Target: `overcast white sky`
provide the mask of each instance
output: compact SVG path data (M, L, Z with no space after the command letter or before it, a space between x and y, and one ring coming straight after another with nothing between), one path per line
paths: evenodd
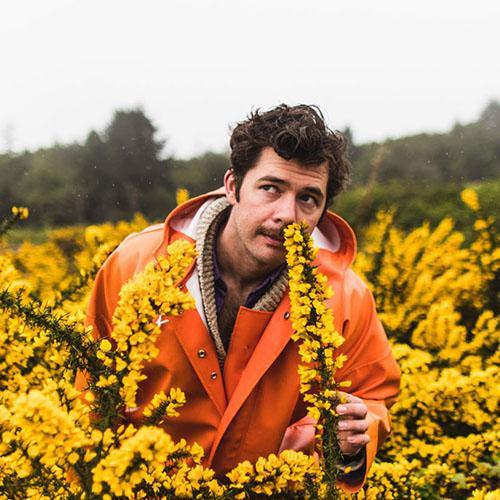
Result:
M183 158L209 150L224 150L228 143L228 127L245 116L252 107L269 107L282 102L319 104L333 128L341 129L350 124L358 143L424 131L445 131L457 121L474 121L489 99L500 99L500 2L496 0L469 2L447 0L391 1L281 0L198 0L131 1L127 0L18 0L0 3L0 151L9 145L15 150L83 140L90 129L103 130L115 109L142 106L159 130L159 137L168 138L167 151Z

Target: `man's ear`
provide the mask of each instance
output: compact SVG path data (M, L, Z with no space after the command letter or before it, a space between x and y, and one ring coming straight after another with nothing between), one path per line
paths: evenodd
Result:
M224 176L224 185L226 192L226 197L231 205L235 205L237 203L236 190L236 183L233 170L228 168Z

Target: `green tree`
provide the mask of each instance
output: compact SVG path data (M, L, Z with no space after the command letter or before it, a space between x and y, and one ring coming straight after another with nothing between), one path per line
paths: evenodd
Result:
M151 207L148 201L148 197L154 189L157 183L167 182L167 174L164 163L160 160L159 155L164 145L164 141L155 139L156 129L140 108L133 110L119 110L115 112L113 118L104 135L105 149L109 159L108 172L112 180L111 186L106 186L107 190L115 191L116 204L124 211L129 213L139 211L147 213Z
M27 166L23 176L16 183L16 192L20 203L30 208L31 217L39 223L48 224L69 224L84 221L84 201L82 195L79 177L79 170L78 159L81 154L81 146L76 144L66 146L56 145L50 148L41 149L26 156Z
M164 141L156 139L156 129L141 109L116 111L110 123L102 134L91 130L84 145L80 166L81 176L85 194L85 212L87 220L93 222L126 218L139 211L151 217L160 217L173 206L175 189L171 185L169 174L171 159L161 159L160 154L164 146Z

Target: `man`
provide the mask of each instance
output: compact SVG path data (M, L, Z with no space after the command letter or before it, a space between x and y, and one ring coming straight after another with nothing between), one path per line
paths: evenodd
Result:
M88 322L93 325L95 334L102 337L111 335L111 320L121 286L176 239L183 238L197 243L198 260L179 286L193 294L197 308L164 322L158 344L160 355L145 367L147 377L138 394L138 407L128 409L129 420L139 424L143 408L156 393L180 386L188 399L179 416L163 425L174 438L197 442L205 448L204 464L223 474L245 459L250 460L289 448L313 453L315 422L306 415L306 407L299 392L297 345L290 338L291 333L283 229L292 222L303 221L307 223L319 249L317 263L335 293L329 301L338 331L346 338L339 351L347 355L347 362L338 372L338 380L352 380L346 403L336 407L340 415L339 433L344 462L352 470L344 475L341 486L348 491L359 490L378 448L389 432L388 406L396 399L399 385L399 371L376 313L373 298L367 287L350 268L356 249L355 237L347 223L327 209L332 197L340 192L347 181L349 169L343 136L328 129L318 109L303 105L292 107L283 105L264 113L256 112L234 129L231 139L231 168L225 173L223 189L191 200L176 208L162 224L127 238L106 262L97 277L88 311Z

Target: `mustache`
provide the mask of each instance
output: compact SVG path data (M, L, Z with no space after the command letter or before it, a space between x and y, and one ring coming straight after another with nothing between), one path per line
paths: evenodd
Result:
M262 234L262 235L270 237L270 238L284 242L284 231L285 227L284 225L281 229L275 230L277 229L272 229L261 226L257 229L258 234Z

